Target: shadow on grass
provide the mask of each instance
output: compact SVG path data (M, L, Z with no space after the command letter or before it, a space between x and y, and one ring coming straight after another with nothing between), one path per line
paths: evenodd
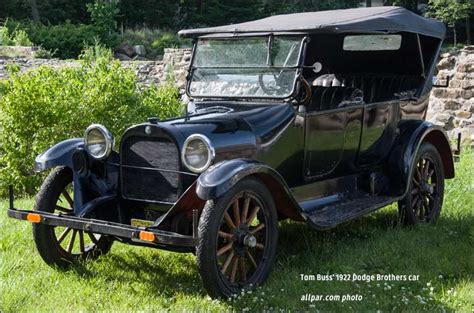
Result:
M278 290L283 280L301 289L283 296L289 304L302 305L296 295L305 291L303 286L298 281L300 273L348 273L415 274L420 275L420 280L429 281L441 275L446 282L454 283L459 280L469 278L473 268L469 261L472 254L472 236L469 229L474 223L472 215L461 220L451 217L442 217L436 225L422 225L415 227L402 227L397 224L397 212L394 206L347 223L328 231L317 231L302 223L290 222L281 222L277 261L273 273L266 285L271 290ZM117 253L113 251L102 260L107 270L97 269L92 270L79 263L74 269L82 278L89 279L98 275L107 281L117 281L142 285L152 293L161 296L172 298L180 294L203 296L207 295L201 283L194 256L190 255L165 253L155 250L145 252L143 248L128 248ZM240 308L241 304L234 302L228 302L232 307ZM271 307L273 299L268 297L267 302Z

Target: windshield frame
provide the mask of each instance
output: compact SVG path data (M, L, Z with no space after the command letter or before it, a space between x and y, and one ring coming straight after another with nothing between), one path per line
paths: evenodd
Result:
M295 95L297 82L302 70L306 47L309 37L306 35L300 33L290 34L279 34L267 33L265 34L251 34L248 36L214 36L210 37L204 36L193 39L193 46L192 53L186 85L185 92L187 96L191 99L247 99L285 100L290 99ZM210 67L195 66L194 64L196 51L199 39L232 40L242 39L242 37L253 38L267 38L267 61L270 57L272 44L274 37L287 37L289 36L300 37L300 45L298 53L298 61L296 65L290 66L275 66L266 64L265 66L229 67ZM196 69L214 69L212 68L239 69L262 69L266 70L293 69L295 70L295 74L292 85L291 93L283 96L265 95L193 95L190 90L193 74Z

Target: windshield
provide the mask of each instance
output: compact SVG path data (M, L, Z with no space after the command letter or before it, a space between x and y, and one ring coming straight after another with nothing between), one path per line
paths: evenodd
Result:
M199 39L196 46L192 67L192 73L189 88L190 96L206 97L274 97L285 98L292 94L297 73L302 41L302 37L288 36L277 36L273 37L255 37L216 39Z

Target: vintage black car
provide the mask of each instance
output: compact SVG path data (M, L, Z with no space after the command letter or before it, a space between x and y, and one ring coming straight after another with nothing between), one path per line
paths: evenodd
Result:
M12 190L8 216L33 222L33 236L40 254L47 264L65 268L78 259L89 259L109 251L113 241L181 252L195 252L204 286L212 297L229 296L243 288L263 283L269 274L275 259L279 219L303 221L318 230L328 229L398 201L401 222L406 224L431 223L438 219L443 201L444 178L454 178L453 156L444 130L424 120L435 69L445 31L443 23L419 16L399 7L378 7L282 15L234 25L181 31L180 35L195 39L187 86L190 101L184 117L161 121L151 117L146 122L130 127L121 137L121 142L114 146L114 137L104 126L95 124L87 128L84 138L71 139L59 143L36 158L36 171L52 170L39 191L34 210L21 210L14 207Z

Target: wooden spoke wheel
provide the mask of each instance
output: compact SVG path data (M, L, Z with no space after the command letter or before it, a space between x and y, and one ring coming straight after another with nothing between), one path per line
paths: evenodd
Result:
M436 148L430 144L426 143L421 146L416 159L416 163L413 169L409 189L405 199L399 203L400 216L403 222L407 224L427 223L435 221L438 217L442 206L444 189L444 175L441 158Z
M199 230L200 241L197 250L198 261L204 284L210 295L216 297L229 296L243 288L261 284L267 277L273 264L276 250L278 226L276 210L271 195L265 186L255 179L244 179L223 196L206 204L200 219Z
M224 214L220 230L218 232L218 243L216 251L216 257L222 273L231 283L245 283L255 272L262 260L265 247L266 238L265 223L265 215L260 212L262 204L258 199L251 194L247 193L237 195Z
M43 259L50 265L65 268L78 259L88 259L96 257L109 251L113 240L109 237L67 227L53 226L41 224L33 224L33 233L35 242L38 250ZM72 173L70 169L62 167L52 171L43 184L37 197L35 206L35 210L40 211L65 215L74 215L73 206L73 192Z

